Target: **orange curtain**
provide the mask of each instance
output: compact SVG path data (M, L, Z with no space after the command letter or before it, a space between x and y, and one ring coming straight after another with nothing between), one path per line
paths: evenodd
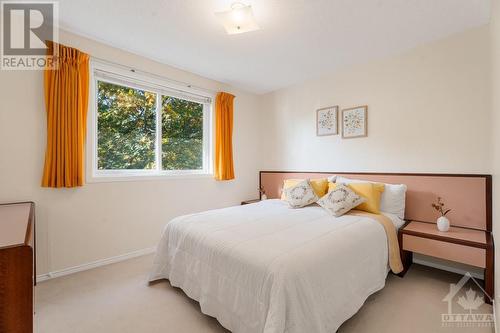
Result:
M216 97L215 108L215 121L216 125L215 132L215 179L220 180L230 180L235 178L234 174L233 158L232 145L233 119L233 103L235 96L224 92L219 92Z
M47 139L44 169L42 183L42 187L75 187L84 185L84 150L86 130L89 84L89 56L79 50L51 42L49 42L48 55L55 55L58 65L55 70L47 68L44 73L45 99L47 122Z

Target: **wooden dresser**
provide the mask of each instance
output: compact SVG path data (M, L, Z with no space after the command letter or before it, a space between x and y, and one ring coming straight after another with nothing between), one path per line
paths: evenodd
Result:
M19 333L33 333L33 289L36 274L35 265L35 234L34 203L29 202L22 203L0 204L0 332Z

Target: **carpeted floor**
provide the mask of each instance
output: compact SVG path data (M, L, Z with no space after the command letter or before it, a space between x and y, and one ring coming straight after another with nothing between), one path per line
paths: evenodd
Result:
M35 333L189 333L228 332L216 320L201 313L197 302L190 299L179 289L171 287L167 281L148 286L146 280L152 257L147 256L39 283L36 289L36 298ZM414 264L403 280L389 273L385 288L369 298L358 313L342 325L338 332L382 332L386 333L397 332L411 333L416 332L494 332L492 327L443 327L440 314L448 312L447 303L442 301L448 292L450 283L456 283L461 279L459 275ZM492 307L483 303L479 309L471 312L491 313ZM453 312L465 312L454 299Z

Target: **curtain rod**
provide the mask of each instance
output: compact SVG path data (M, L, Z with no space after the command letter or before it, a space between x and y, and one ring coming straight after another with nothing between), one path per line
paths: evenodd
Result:
M149 72L141 70L125 65L94 56L91 56L91 59L111 65L121 67L121 68L134 73L144 74L155 77L155 78L175 84L189 88L205 92L215 95L217 94L217 91L193 85L185 82L172 79L164 77L164 76Z

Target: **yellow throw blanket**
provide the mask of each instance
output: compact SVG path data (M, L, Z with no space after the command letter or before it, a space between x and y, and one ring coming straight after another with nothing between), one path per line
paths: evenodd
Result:
M372 218L379 222L383 226L386 233L388 242L389 258L389 265L393 273L397 274L403 271L403 267L400 255L399 244L398 242L397 231L393 223L389 218L384 215L379 214L375 214L357 210L352 210L346 214L357 216L364 216Z

